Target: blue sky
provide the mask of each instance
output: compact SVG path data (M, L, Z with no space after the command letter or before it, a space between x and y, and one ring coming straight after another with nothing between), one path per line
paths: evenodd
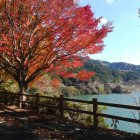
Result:
M113 22L114 29L112 33L108 34L107 38L104 39L105 43L105 47L103 52L99 54L95 55L92 56L93 59L97 59L104 60L112 62L126 62L139 65L140 63L140 19L138 16L138 10L140 7L140 0L80 0L80 5L85 5L89 4L95 14L95 17L104 17L103 22L109 21Z

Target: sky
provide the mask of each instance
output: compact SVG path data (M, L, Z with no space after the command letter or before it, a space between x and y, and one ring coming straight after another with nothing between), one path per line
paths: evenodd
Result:
M140 65L140 19L138 14L138 10L140 7L140 0L80 0L80 5L84 6L85 5L89 4L90 5L93 12L97 18L99 17L103 17L102 22L103 23L105 23L109 21L112 22L114 28L113 32L109 33L107 37L104 40L105 47L102 53L96 54L91 56L91 58L96 59L103 60L111 62L125 62L133 64Z

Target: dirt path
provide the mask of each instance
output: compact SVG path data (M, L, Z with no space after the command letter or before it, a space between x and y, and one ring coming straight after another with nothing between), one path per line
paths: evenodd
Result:
M140 136L140 135L136 135L119 131L107 130L100 128L96 130L90 127L88 127L71 122L66 120L62 120L56 117L40 114L36 115L33 113L29 112L26 110L22 110L15 107L5 107L1 106L0 109L0 140L48 140L48 139L52 140L56 139L61 140L102 140L106 139L111 140L139 140Z

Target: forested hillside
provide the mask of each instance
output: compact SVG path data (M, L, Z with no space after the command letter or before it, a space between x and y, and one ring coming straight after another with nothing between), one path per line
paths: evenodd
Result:
M103 82L111 82L122 81L127 82L131 80L139 80L140 78L140 66L135 65L121 62L117 63L110 63L105 61L93 60L92 59L88 61L85 64L84 69L91 71L95 71L96 73L95 77L92 78L92 80Z
M105 61L95 60L91 59L87 61L82 69L89 70L87 71L92 71L96 73L89 81L81 81L73 79L63 79L63 83L70 88L70 87L74 87L77 89L79 89L82 94L92 94L97 93L95 94L106 93L128 93L139 90L140 80L140 72L139 68L140 66L124 63L120 62L121 63L112 63Z
M51 79L52 79L51 75L47 75L45 76L34 84L30 86L29 91L33 93L37 91L44 92L47 94L52 94L56 93L59 94L63 94L67 96L71 96L79 94L90 94L111 93L129 93L135 91L140 90L139 86L140 84L140 75L139 66L129 64L125 63L111 63L106 61L102 61L90 59L85 64L81 69L89 71L95 72L95 76L94 76L90 79L87 81L82 81L77 79L71 78L67 79L62 77L57 77L61 83L59 88L54 88L51 84ZM0 88L5 88L9 90L14 92L18 90L17 85L12 79L11 77L7 76L7 78L3 78L2 74L3 75L7 75L5 73L1 73L0 82ZM57 82L54 83L57 84Z

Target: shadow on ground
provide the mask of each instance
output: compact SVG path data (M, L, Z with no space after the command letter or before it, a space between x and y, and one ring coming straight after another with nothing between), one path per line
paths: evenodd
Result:
M91 127L88 127L75 123L66 120L62 120L56 117L47 115L41 114L36 115L35 113L27 111L28 110L20 110L15 107L7 107L1 106L0 109L0 140L46 140L51 139L51 140L55 139L66 140L102 140L106 139L111 140L139 140L140 136L140 135L136 135L119 131L108 130L106 129L101 128L97 129L96 130Z

